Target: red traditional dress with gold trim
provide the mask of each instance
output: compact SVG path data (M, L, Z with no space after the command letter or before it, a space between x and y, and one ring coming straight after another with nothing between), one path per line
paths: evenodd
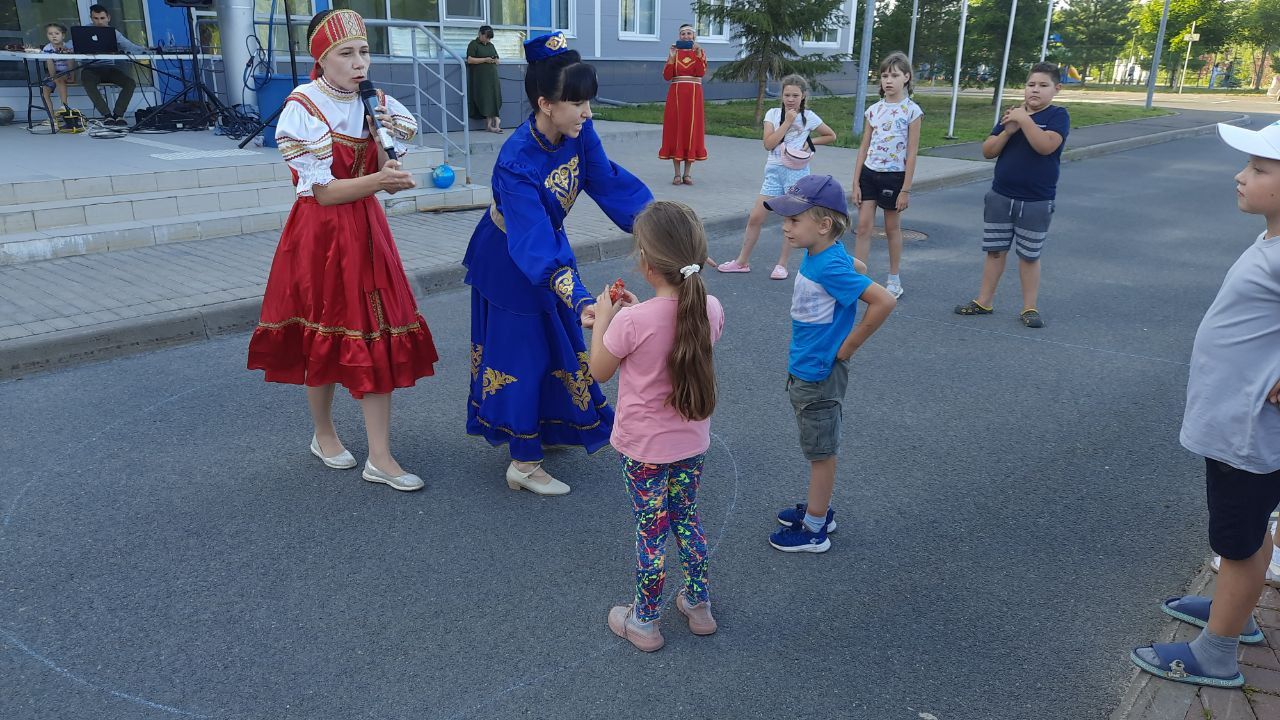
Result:
M380 201L372 196L345 204L322 206L314 198L313 187L378 172L378 151L366 128L364 108L356 92L343 92L321 78L298 87L288 98L277 125L277 143L293 174L297 197L284 228L269 275L259 323L249 343L248 368L265 370L266 381L319 386L337 382L357 398L413 385L418 378L432 375L438 356L429 330L418 310ZM417 124L403 105L391 97L383 100L396 125L392 134L399 154L409 150L403 145L416 134Z
M702 48L692 49L677 49L668 59L663 71L664 79L670 82L664 111L663 134L659 158L684 161L700 161L708 158L705 141L704 101L702 79L707 69L707 60Z

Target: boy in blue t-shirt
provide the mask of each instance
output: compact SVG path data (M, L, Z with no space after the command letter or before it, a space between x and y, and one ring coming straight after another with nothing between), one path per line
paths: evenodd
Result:
M992 187L985 197L983 249L986 254L979 296L972 301L955 307L955 313L966 316L991 314L997 285L1004 270L1008 252L1016 241L1023 298L1022 323L1029 328L1041 328L1044 323L1036 307L1040 275L1039 261L1054 209L1061 154L1070 128L1070 119L1067 109L1050 104L1061 87L1060 69L1052 63L1041 62L1033 66L1024 89L1024 103L1008 110L983 144L983 157L997 159Z
M897 304L894 296L862 274L866 267L851 257L838 239L850 225L844 191L831 176L810 175L799 180L782 195L764 202L766 208L784 217L783 234L791 246L807 250L795 279L792 304L792 338L789 351L788 393L798 422L801 448L811 467L807 502L779 512L778 519L782 527L771 535L770 545L784 552L824 552L831 546L826 533L835 530L834 511L830 510L841 431L842 405L848 382L849 363L852 356L883 323ZM868 303L863 322L855 327L858 300Z

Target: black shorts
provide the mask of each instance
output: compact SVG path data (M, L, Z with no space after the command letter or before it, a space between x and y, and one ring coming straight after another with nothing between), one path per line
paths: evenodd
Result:
M1213 459L1206 458L1206 487L1209 516L1209 534L1211 549L1225 559L1239 561L1253 556L1262 546L1266 538L1270 516L1280 503L1280 471L1264 474L1256 474L1241 470Z
M878 207L885 210L896 210L897 199L905 181L905 172L881 172L871 170L864 165L859 176L859 184L862 202L875 201Z

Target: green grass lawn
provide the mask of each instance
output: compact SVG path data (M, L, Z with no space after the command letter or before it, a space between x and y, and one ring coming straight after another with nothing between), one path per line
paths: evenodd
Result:
M954 140L946 139L950 105L950 95L933 95L921 93L913 97L925 112L922 128L921 149L984 139L993 127L994 111L989 98L962 96L958 98ZM754 122L754 100L705 104L707 134L760 139L762 131ZM1161 109L1147 110L1129 105L1088 103L1058 103L1070 109L1073 128L1139 118L1166 115L1169 111ZM836 146L857 148L861 137L852 134L852 119L853 97L810 97L808 105L838 134ZM629 107L592 106L594 117L607 120L661 124L664 104L655 103ZM1005 95L1007 106L1022 98L1016 91ZM766 109L776 102L767 100Z

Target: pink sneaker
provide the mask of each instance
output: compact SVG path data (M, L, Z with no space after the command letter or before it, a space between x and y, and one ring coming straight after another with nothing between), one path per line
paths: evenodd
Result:
M608 625L612 632L628 641L639 650L646 652L653 652L662 648L665 642L656 620L647 630L638 626L637 622L634 617L632 605L614 606L610 611L608 617Z
M684 591L677 594L676 603L677 609L686 617L691 632L696 635L709 635L715 633L718 627L716 622L711 613L711 607L710 600L692 605L689 601Z
M775 265L775 266L770 275L770 279L783 280L787 278L789 273L786 267L782 265Z
M745 273L750 271L750 267L745 265L739 264L735 259L719 264L716 268L719 272L726 273Z

